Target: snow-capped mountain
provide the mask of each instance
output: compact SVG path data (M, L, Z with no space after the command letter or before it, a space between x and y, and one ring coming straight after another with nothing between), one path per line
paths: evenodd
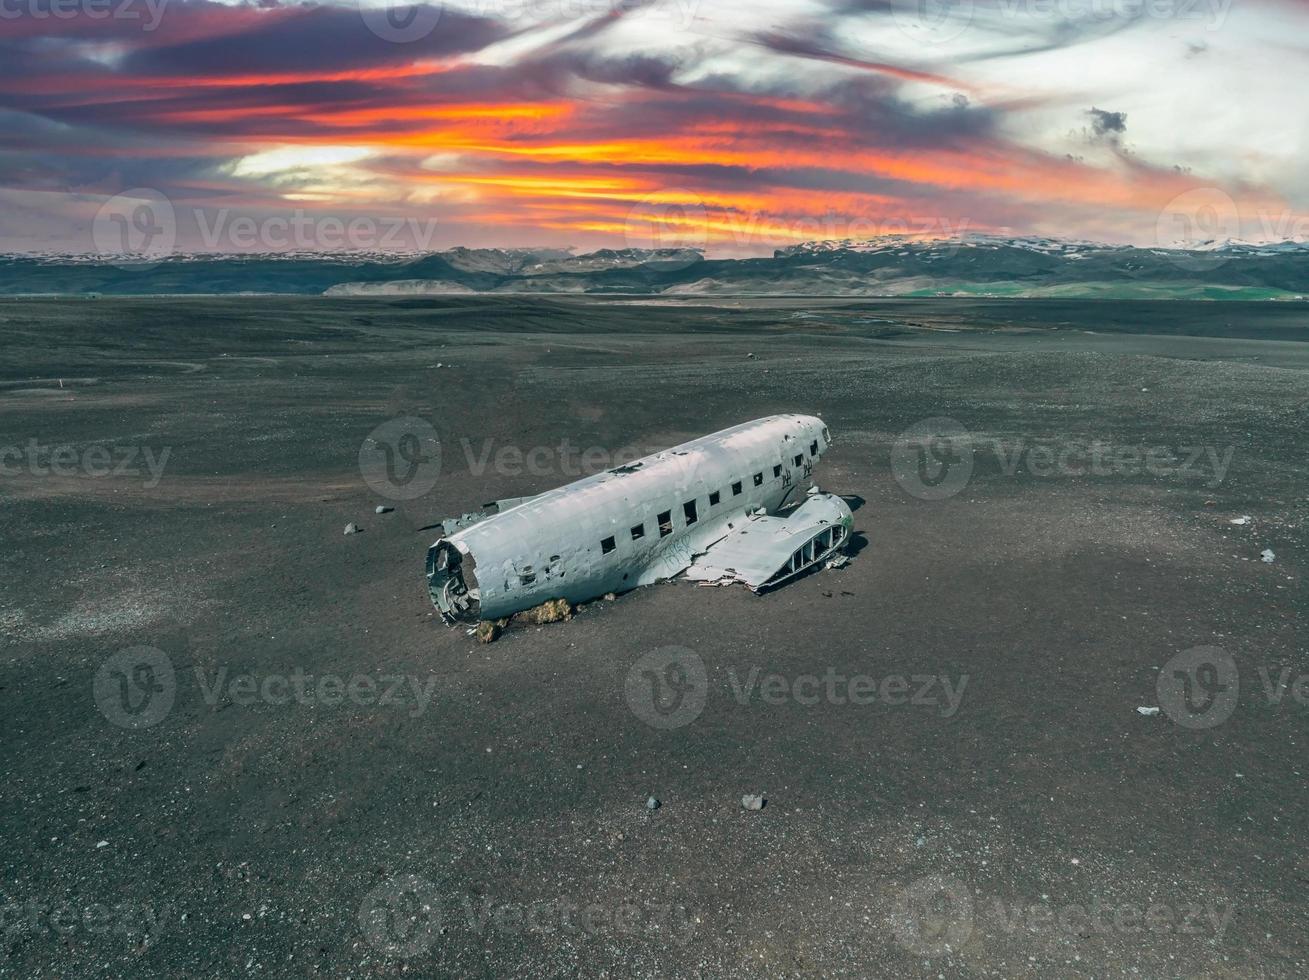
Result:
M813 241L777 249L770 258L708 259L697 249L607 249L580 255L569 249L457 249L419 255L373 254L176 255L144 264L86 256L0 256L0 293L94 293L117 294L184 293L420 294L522 292L528 293L891 296L956 295L983 296L1250 299L1300 299L1309 293L1309 243L1220 241L1183 248L1143 247L1037 237L973 234L952 238L889 236L868 240Z

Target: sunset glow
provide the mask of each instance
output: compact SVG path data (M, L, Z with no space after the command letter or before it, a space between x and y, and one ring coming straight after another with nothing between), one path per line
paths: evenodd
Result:
M1179 104L1199 105L1224 76L1199 70L1222 50L1235 59L1264 57L1265 83L1291 95L1287 67L1303 61L1271 43L1291 25L1307 26L1303 7L1271 0L1231 8L1217 21L1178 15L1121 25L972 4L967 21L926 24L913 20L914 5L836 2L578 4L469 2L390 11L376 6L140 1L137 18L22 16L1 18L0 169L4 245L13 250L88 250L90 219L105 199L143 187L164 196L180 213L179 234L218 211L262 218L294 206L327 217L409 215L436 222L438 245L694 246L725 254L766 254L773 246L811 238L998 231L1154 243L1178 197L1199 191L1237 210L1244 234L1266 238L1299 228L1306 184L1293 150L1306 144L1303 112L1272 139L1261 138L1267 118L1249 118L1242 146L1216 140L1199 113L1181 136L1174 132ZM1063 69L1043 72L1049 51L1058 48Z

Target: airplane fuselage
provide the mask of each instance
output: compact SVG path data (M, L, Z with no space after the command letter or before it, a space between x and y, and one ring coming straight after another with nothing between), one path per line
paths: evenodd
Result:
M831 441L821 418L799 415L777 415L741 424L549 491L435 542L428 554L428 580L432 598L448 623L501 618L561 597L576 604L671 577L686 569L695 556L726 535L750 513L761 509L771 515L803 493L799 489Z

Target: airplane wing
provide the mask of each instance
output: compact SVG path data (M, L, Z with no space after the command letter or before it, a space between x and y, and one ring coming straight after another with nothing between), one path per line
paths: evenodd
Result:
M851 510L839 496L813 491L805 503L786 517L752 515L694 559L685 572L686 578L714 584L740 583L757 592L784 582L810 567L828 560L838 553L848 540L853 522Z

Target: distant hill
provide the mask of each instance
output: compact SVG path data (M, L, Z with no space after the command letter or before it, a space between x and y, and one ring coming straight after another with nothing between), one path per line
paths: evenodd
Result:
M980 296L1076 298L1303 299L1309 295L1309 243L1212 242L1200 247L1148 248L1046 239L974 235L956 239L881 238L869 241L812 242L781 249L768 258L708 259L693 249L608 249L580 255L561 249L456 249L419 256L357 254L177 255L142 268L85 256L0 256L0 294L241 294L415 295L461 293L562 293L671 295Z

